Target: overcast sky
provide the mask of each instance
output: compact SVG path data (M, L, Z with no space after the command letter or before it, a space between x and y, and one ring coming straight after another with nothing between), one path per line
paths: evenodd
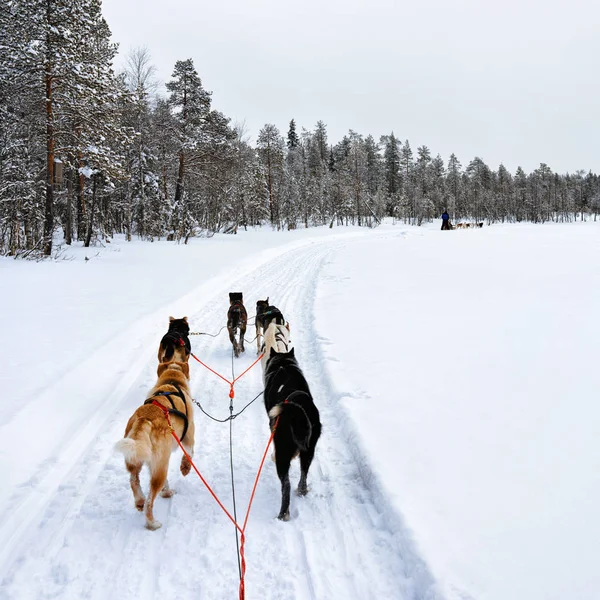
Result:
M600 170L600 3L595 0L414 0L406 3L387 0L215 0L208 2L201 0L104 0L103 11L123 56L133 47L147 46L162 82L169 80L175 61L192 58L206 89L213 91L213 106L234 120L244 120L253 139L265 123L275 123L285 136L291 117L300 126L311 130L319 119L326 123L331 144L337 142L350 129L377 138L392 131L403 140L408 138L414 150L423 143L446 160L453 151L465 166L476 155L495 169L501 161L512 171L520 164L528 172L546 161L555 171Z

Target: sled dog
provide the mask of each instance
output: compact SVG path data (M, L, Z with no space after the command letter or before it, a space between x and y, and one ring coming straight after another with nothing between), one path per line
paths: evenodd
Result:
M273 441L277 473L281 483L282 499L278 518L285 521L289 520L290 491L289 470L292 459L299 455L300 459L301 476L297 488L297 494L302 497L308 493L307 475L314 456L316 445L321 433L321 424L318 410L313 401L308 384L295 358L294 348L289 348L289 331L286 326L271 323L266 333L266 347L270 348L264 375L265 381L264 400L271 430L275 430Z
M257 351L257 355L260 354L261 348L261 341L264 337L265 328L264 323L265 314L269 306L269 297L267 297L266 300L258 300L256 304L256 312L255 323L256 333Z
M235 357L239 357L239 354L245 352L244 343L244 338L247 326L247 312L243 304L243 294L240 292L229 292L230 304L227 316L227 327L234 352ZM239 331L239 342L237 337Z
M155 530L161 527L161 523L154 519L153 512L154 501L158 493L165 498L171 497L174 493L166 480L171 452L179 446L171 433L166 415L162 407L167 410L173 430L190 456L193 456L195 432L191 398L188 385L189 373L189 365L185 362L172 361L158 365L158 379L143 405L136 409L127 424L124 438L117 443L115 449L124 454L126 467L130 475L130 482L136 508L145 513L147 529ZM143 464L148 465L150 472L150 489L146 499L141 487L139 477ZM180 468L182 475L186 476L192 467L185 454L182 458Z
M168 331L161 340L158 352L158 363L164 363L172 361L187 362L191 351L191 346L189 338L189 325L186 317L178 319L171 316L169 319L169 327Z

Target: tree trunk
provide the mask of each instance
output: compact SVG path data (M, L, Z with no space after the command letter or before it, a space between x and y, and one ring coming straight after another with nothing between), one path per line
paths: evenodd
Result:
M184 167L185 159L185 155L182 150L179 155L179 163L178 176L176 186L174 201L175 205L176 205L181 201L183 194Z
M274 223L274 216L273 201L272 182L271 165L271 161L270 150L267 156L267 167L268 173L267 171L268 185L269 201L270 217L271 225L275 224Z
M50 256L52 249L52 241L54 225L54 196L53 192L54 174L55 146L55 136L53 118L53 100L52 96L53 88L53 84L51 54L52 47L50 37L51 14L52 0L47 0L46 15L48 29L46 35L46 58L44 80L45 78L46 100L46 195L44 229L44 246L43 250L45 255Z
M92 177L92 203L89 217L86 237L84 245L86 248L90 246L93 229L93 223L95 210L97 202L96 200L97 177L95 173Z
M67 212L66 216L65 237L65 241L67 245L71 245L72 243L73 218L72 217L73 195L73 184L70 172L67 181L67 205L66 210Z

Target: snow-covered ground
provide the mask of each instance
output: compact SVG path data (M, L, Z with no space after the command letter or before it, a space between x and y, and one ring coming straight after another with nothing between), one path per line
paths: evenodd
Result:
M269 295L291 322L293 342L321 411L324 430L309 477L310 495L292 499L292 521L283 524L275 519L280 501L279 483L270 460L260 482L247 533L247 599L397 599L545 600L596 597L600 592L599 564L600 444L596 440L600 411L591 400L598 387L597 349L600 327L593 313L600 299L599 228L592 223L555 226L511 226L452 232L387 225L376 230L319 229L291 232L252 231L182 244L113 241L106 249L68 249L69 261L34 263L0 259L3 295L0 328L3 351L0 438L0 598L233 598L238 593L234 530L193 473L183 480L173 459L170 480L178 493L170 500L158 499L154 509L163 529L147 532L133 502L121 456L112 452L128 418L155 380L156 347L171 315L189 317L193 331L217 332L225 322L228 290L243 290L250 316L256 300ZM267 418L260 400L233 422L238 512L244 508L268 434ZM196 456L201 470L227 505L231 505L228 425L213 423L196 410ZM195 363L192 367L192 392L214 415L227 416L228 386ZM231 372L231 347L224 331L218 338L192 337L193 352L226 375ZM237 409L261 391L260 367L255 368L236 387ZM256 352L253 346L234 365L237 374L251 363Z
M600 302L600 228L592 223L560 226L496 226L473 231L400 231L381 238L358 241L337 254L322 274L315 311L320 341L342 410L358 433L360 447L382 492L405 521L419 549L449 598L487 600L555 600L600 598L600 420L598 359L600 324L597 313Z

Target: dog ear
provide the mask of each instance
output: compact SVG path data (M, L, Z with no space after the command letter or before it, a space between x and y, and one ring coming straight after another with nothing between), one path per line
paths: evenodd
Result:
M288 331L289 333L290 331L290 326L289 322L286 322L286 328Z
M294 347L290 350L289 355L291 357L295 357L295 351Z
M274 347L271 347L270 350L270 354L269 358L271 358L277 353Z
M267 297L266 300L267 306L269 303L269 297Z
M182 320L187 324L188 323L187 316L184 316Z
M175 320L177 320L173 317L171 316L170 315L169 320L170 323L174 321Z

